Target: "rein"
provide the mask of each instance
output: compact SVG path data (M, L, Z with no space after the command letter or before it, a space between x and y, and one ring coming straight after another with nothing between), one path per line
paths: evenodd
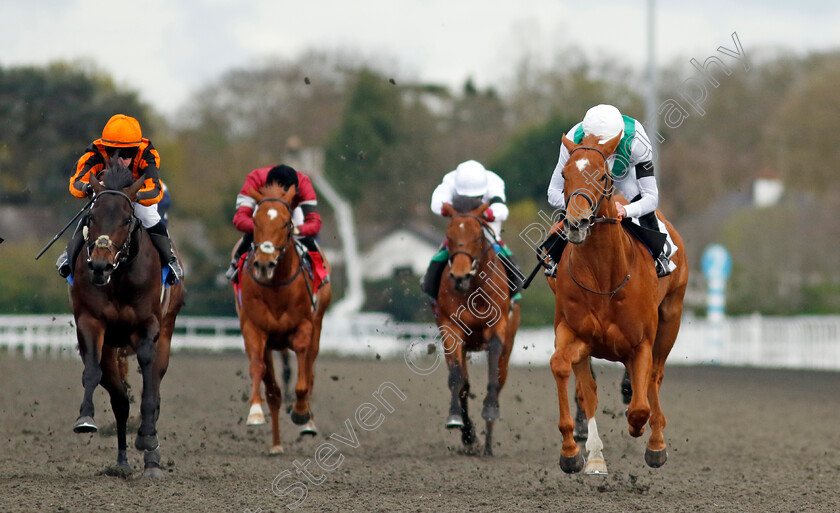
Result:
M128 234L122 245L118 249L109 236L110 235L100 235L95 241L86 243L87 257L87 262L91 263L91 248L97 249L105 249L113 254L114 262L114 266L111 272L115 271L121 263L131 262L135 256L130 255L130 245L132 241L132 236L139 226L137 217L132 213L130 220L130 224ZM92 210L98 199L107 194L117 195L122 197L132 205L132 200L125 193L115 190L103 190L92 200L91 209ZM84 234L86 242L88 237L86 226ZM114 252L112 248L116 248Z

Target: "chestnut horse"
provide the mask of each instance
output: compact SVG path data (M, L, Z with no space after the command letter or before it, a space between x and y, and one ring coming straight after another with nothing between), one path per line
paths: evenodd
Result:
M560 466L567 473L577 472L584 468L584 460L573 437L573 423L567 395L567 382L574 370L578 400L583 407L588 423L586 474L606 474L606 465L602 452L603 446L594 416L597 408L597 388L590 369L590 356L623 363L630 376L633 392L627 412L630 435L640 437L648 420L652 431L645 452L645 463L654 468L665 464L667 455L663 432L666 422L659 400L659 391L664 373L664 364L679 332L683 300L688 278L688 268L682 239L669 222L665 222L675 244L684 250L675 254L676 271L666 277L658 279L650 253L644 244L628 233L616 220L617 212L612 196L614 179L607 169L607 160L615 151L621 136L599 145L595 136L586 136L578 146L564 136L562 142L571 155L563 170L567 211L562 233L571 244L562 253L555 281L555 350L549 363L557 384L560 413L559 428L563 438Z
M95 432L93 393L99 383L108 391L117 426L118 449L117 466L124 471L130 472L126 451L126 424L129 413L129 398L126 379L128 354L136 352L142 376L141 422L135 442L136 449L144 451L145 477L162 477L156 424L160 411L160 383L168 367L171 339L176 317L183 303L183 286L180 282L162 290L161 267L159 256L146 231L134 215L133 203L144 179L134 181L131 171L116 162L104 173L104 184L91 177L95 198L88 216L89 224L85 229L86 251L81 251L73 265L73 284L70 289L79 349L84 365L83 377L84 395L74 430L78 433Z
M312 279L304 269L294 241L291 203L296 191L295 185L285 189L275 184L251 191L251 196L258 202L253 214L254 226L254 245L247 255L240 273L240 291L236 299L236 308L249 361L252 384L248 425L265 424L259 383L264 381L271 418L272 430L271 454L283 453L279 429L279 413L282 402L282 394L275 377L272 350L292 349L296 355L298 375L295 390L296 399L291 412L292 422L303 427L300 433L316 434L310 402L314 379L314 363L318 353L323 316L331 300L331 286L327 282L316 293L312 289Z
M470 446L476 442L475 428L468 414L468 400L470 393L466 353L470 351L488 351L488 383L481 416L486 422L485 455L492 455L492 431L494 422L500 418L499 394L507 378L508 364L520 318L518 305L511 306L508 281L504 266L493 249L494 235L482 216L490 203L462 207L456 203L458 208L446 203L443 208L444 214L452 219L446 233L449 252L448 273L444 269L439 290L436 317L443 343L449 374L448 382L451 393L450 412L445 424L448 429L461 429L463 445Z

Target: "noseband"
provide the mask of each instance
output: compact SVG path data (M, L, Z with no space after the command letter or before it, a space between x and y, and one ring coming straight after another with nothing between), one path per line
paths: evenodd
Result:
M618 223L618 218L609 218L605 216L596 217L599 210L604 199L609 200L612 196L614 185L614 180L610 171L607 167L607 157L600 149L593 147L583 146L579 146L570 152L570 158L573 153L579 150L586 149L595 151L599 153L603 159L605 168L604 180L606 193L602 193L599 199L595 202L586 191L577 190L570 194L566 201L566 205L567 211L570 207L570 201L576 196L582 196L587 202L592 212L588 219L592 225L600 223Z
M118 248L111 239L109 235L100 235L92 242L88 241L88 228L84 226L84 238L88 243L86 244L87 254L87 264L91 265L91 251L95 249L103 249L107 250L113 255L114 265L110 272L114 271L119 267L120 263L127 261L129 257L129 250L133 234L138 226L138 219L133 213L133 206L132 208L132 214L129 221L129 227L128 234L122 245ZM97 194L93 201L91 208L91 212L99 199L106 194L117 195L122 197L132 205L133 201L123 192L115 190L104 190Z

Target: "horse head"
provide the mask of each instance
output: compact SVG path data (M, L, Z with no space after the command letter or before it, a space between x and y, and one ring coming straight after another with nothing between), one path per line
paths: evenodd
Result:
M455 289L462 292L469 290L472 277L476 274L481 258L488 248L484 231L486 224L482 216L484 212L489 206L489 202L481 203L481 198L472 198L465 204L456 200L455 206L447 203L443 207L443 214L452 219L446 233L447 242L449 251L449 276L454 282Z
M597 136L591 135L584 137L580 145L575 143L563 135L562 144L568 151L570 156L562 171L565 182L564 187L566 214L564 225L564 234L570 243L581 244L586 240L599 212L606 217L615 217L615 207L610 200L613 192L614 181L609 169L609 159L615 152L621 138L620 134L602 144L599 144Z
M261 187L260 191L251 190L249 195L256 200L257 204L252 215L254 223L254 235L255 247L252 265L256 276L259 280L268 281L272 279L278 263L282 259L293 242L293 230L291 202L296 192L295 185L285 188L277 184Z
M88 257L87 264L91 274L91 281L94 285L103 286L109 283L112 274L119 264L127 258L132 234L137 225L133 204L136 199L136 194L143 184L143 177L135 181L131 170L115 160L104 173L102 182L97 178L91 175L90 180L95 196L88 218L89 222L84 231Z

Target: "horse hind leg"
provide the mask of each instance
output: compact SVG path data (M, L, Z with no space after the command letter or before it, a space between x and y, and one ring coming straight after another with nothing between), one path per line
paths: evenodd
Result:
M283 391L285 397L292 397L293 393L290 383L291 383L291 377L292 371L291 367L289 354L288 350L283 350L280 352L282 363L282 378L284 386Z
M587 456L583 472L588 475L600 475L607 474L607 468L603 453L603 443L599 435L595 414L597 410L597 384L591 366L591 359L587 357L573 366L576 381L577 399L583 410L586 419L586 438L585 447L587 451Z
M677 296L679 300L667 298L660 307L659 324L653 350L653 358L650 382L648 388L648 397L651 407L651 414L649 422L651 429L651 435L645 451L645 461L650 467L657 468L663 466L667 459L667 452L663 432L667 422L660 403L659 392L664 375L664 365L676 338L680 324L682 308L682 296Z
M284 450L281 443L279 428L279 412L281 407L282 401L281 391L276 380L275 376L272 351L266 347L264 357L265 371L262 378L266 388L266 400L269 406L272 431L272 445L269 451L270 454L282 454Z

